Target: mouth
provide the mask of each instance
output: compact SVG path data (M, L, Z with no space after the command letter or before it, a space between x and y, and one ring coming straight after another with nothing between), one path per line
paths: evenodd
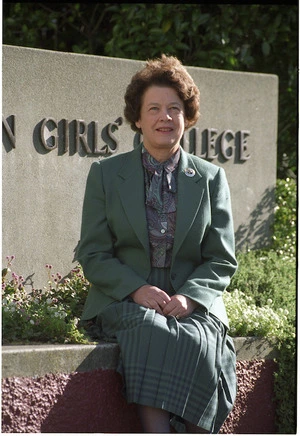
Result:
M174 129L170 128L157 128L159 129L155 129L159 132L167 133L172 131Z

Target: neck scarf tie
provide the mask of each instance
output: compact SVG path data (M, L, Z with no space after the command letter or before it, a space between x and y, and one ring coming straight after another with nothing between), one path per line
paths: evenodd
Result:
M164 191L172 193L176 193L176 181L173 172L177 168L180 156L180 150L178 149L176 153L163 163L159 162L154 158L144 149L143 152L143 165L148 170L151 175L150 179L150 183L146 190L146 205L152 207L160 212L173 212L176 210L176 206L174 196L164 196ZM171 201L166 201L166 197L171 198Z

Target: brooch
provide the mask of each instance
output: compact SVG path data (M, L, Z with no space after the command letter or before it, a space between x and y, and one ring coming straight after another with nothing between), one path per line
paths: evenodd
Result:
M185 174L186 176L191 177L195 176L195 170L191 168L186 168L185 170Z

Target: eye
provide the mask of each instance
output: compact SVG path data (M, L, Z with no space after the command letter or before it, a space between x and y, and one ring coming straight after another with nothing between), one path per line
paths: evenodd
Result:
M158 107L154 106L152 107L151 108L150 106L149 111L154 112L158 110Z

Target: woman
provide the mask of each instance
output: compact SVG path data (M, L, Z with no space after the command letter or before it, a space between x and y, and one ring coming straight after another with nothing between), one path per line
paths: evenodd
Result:
M136 403L144 431L150 433L167 433L171 431L170 423L181 432L202 433L217 433L233 405L236 392L235 365L235 353L231 339L227 335L228 322L222 295L237 267L234 251L234 236L229 191L224 170L184 151L180 146L180 141L185 130L195 124L199 116L199 91L187 71L176 58L163 55L160 59L148 61L144 68L133 76L125 95L125 116L134 131L142 133L144 142L135 150L93 163L88 177L83 208L81 239L78 252L78 259L91 286L84 310L83 320L90 320L100 328L102 339L118 341L121 352L121 370L124 378L127 402Z

